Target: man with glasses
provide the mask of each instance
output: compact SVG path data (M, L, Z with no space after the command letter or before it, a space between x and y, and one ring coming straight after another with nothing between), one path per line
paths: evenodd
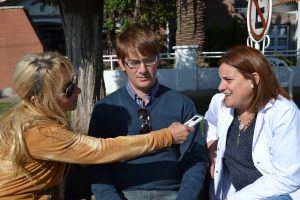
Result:
M159 65L159 57L160 45L158 40L154 33L143 27L134 23L116 37L116 51L120 67L126 73L128 80L126 85L115 92L102 99L95 105L90 123L89 131L90 135L97 137L106 138L129 135L142 134L165 127L174 122L184 123L197 113L193 102L188 98L176 91L170 89L160 84L156 77L157 69ZM207 168L207 160L204 148L204 141L198 124L195 128L195 133L190 135L187 141L180 145L174 145L170 148L155 152L142 157L113 164L91 166L85 169L89 177L89 181L92 185L92 191L98 200L102 199L111 200L119 200L123 199L134 200L160 199L164 200L187 199L192 200L197 199L202 188Z

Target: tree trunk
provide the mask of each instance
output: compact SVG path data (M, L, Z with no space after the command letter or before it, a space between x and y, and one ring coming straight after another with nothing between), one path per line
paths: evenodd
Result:
M196 51L197 55L197 65L203 67L207 66L204 62L203 58L200 57L200 53L202 52L204 41L205 34L204 29L204 13L205 5L204 0L176 0L177 14L177 19L176 42L176 46L185 45L197 45L199 46Z
M140 15L140 0L135 0L134 13L134 18L138 18Z
M105 95L105 87L103 75L102 46L103 9L103 1L95 0L81 1L83 0L59 0L59 6L63 22L64 31L66 40L66 54L73 61L74 66L78 68L78 85L82 90L78 100L78 108L72 113L71 126L76 131L87 132L90 118L94 103Z

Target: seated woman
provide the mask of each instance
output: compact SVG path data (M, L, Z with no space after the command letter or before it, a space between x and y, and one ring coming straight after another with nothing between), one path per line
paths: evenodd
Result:
M16 107L2 116L0 120L0 199L60 199L60 193L59 189L65 172L66 163L92 164L101 163L105 163L130 159L152 151L171 146L173 142L175 144L183 143L192 129L178 123L174 123L167 128L141 135L125 137L119 137L112 139L100 139L91 137L81 134L74 134L68 124L65 113L74 110L77 106L77 99L81 91L76 82L75 72L69 59L57 53L30 54L20 60L16 67L13 78L15 89L20 99L20 101Z
M245 46L237 46L228 50L221 59L219 70L219 76L221 81L218 88L220 93L215 95L212 99L208 110L205 116L208 122L207 135L208 146L210 154L211 174L214 179L214 200L255 200L253 199L283 200L300 199L300 115L298 108L284 89L280 87L270 65L262 53L255 49Z

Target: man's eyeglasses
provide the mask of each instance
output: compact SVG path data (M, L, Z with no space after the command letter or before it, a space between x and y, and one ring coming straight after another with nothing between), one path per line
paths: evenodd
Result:
M158 60L158 56L154 56L152 57L146 58L142 60L132 60L124 61L125 64L131 69L136 69L140 67L141 63L145 63L143 64L147 67L151 67L155 65L156 63L157 65Z
M141 120L142 124L140 128L140 133L148 133L152 131L151 122L150 114L148 110L144 108L137 110L138 119L139 118Z
M72 95L74 91L77 84L77 74L73 76L72 80L66 83L63 90L63 94L66 95L67 98L70 98Z

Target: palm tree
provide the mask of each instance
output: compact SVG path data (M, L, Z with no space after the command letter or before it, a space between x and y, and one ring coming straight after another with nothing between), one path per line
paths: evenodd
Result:
M201 51L202 52L204 41L205 32L204 31L204 13L205 5L204 0L176 0L177 14L177 20L176 41L176 45L180 46L181 45L196 45L200 46L196 49L197 59L197 65L203 67L207 66L204 61L200 56Z

